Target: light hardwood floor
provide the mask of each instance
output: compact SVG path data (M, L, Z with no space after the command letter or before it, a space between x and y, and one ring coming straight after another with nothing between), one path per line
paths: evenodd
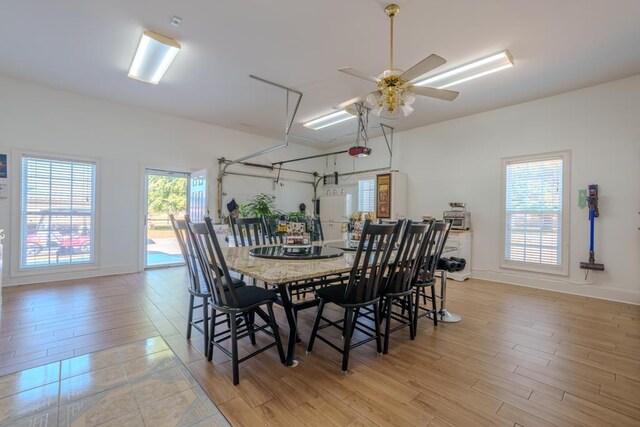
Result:
M640 307L483 281L449 282L449 309L464 316L459 324L442 324L434 328L430 321L422 319L416 341L409 341L407 329L393 334L389 354L377 358L374 342L353 350L349 375L340 375L339 354L318 341L311 355L305 355L305 343L297 346L298 368L286 368L280 364L275 350L263 353L240 366L240 386L232 386L230 361L218 351L212 364L202 356L202 336L196 332L189 343L185 338L187 296L184 269L177 268L127 275L49 284L5 288L0 318L0 375L158 335L164 338L233 425L430 425L435 426L466 425L640 425ZM301 336L306 341L315 309L300 314ZM275 313L285 332L285 316L279 308ZM240 349L249 350L248 341Z

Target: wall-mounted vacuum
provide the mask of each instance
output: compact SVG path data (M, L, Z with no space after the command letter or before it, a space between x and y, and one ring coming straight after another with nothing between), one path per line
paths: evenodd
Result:
M580 268L586 270L585 275L585 281L590 270L601 271L605 270L604 264L596 263L595 258L594 246L595 236L594 228L595 218L599 217L598 200L598 185L594 184L588 186L588 191L587 202L589 211L590 231L589 262L580 262Z

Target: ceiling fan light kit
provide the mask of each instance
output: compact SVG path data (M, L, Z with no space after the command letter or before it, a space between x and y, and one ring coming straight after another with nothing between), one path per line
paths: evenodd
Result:
M469 63L446 71L416 82L414 86L431 86L439 89L443 89L494 73L506 69L513 67L513 60L511 55L507 49L499 53L473 61Z
M129 77L148 83L154 84L158 84L179 51L181 47L179 43L168 37L149 31L145 31L142 36L128 74Z

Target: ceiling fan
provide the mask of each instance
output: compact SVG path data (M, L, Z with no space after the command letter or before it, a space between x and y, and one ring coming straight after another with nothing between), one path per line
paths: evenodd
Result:
M393 57L393 28L394 18L399 11L399 5L391 4L384 9L390 20L390 69L383 71L377 78L352 67L341 68L338 71L376 83L379 89L344 102L335 108L343 109L353 104L365 102L370 106L375 114L384 118L397 118L411 114L415 110L410 106L415 100L414 94L450 101L454 100L459 93L455 91L426 87L414 86L415 81L428 72L445 64L447 60L435 54L430 55L406 71L394 68Z

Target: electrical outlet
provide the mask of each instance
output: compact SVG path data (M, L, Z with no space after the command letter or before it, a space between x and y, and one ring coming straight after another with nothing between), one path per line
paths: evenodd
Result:
M582 209L586 208L587 204L587 190L585 189L580 189L578 193L578 206L581 210Z

